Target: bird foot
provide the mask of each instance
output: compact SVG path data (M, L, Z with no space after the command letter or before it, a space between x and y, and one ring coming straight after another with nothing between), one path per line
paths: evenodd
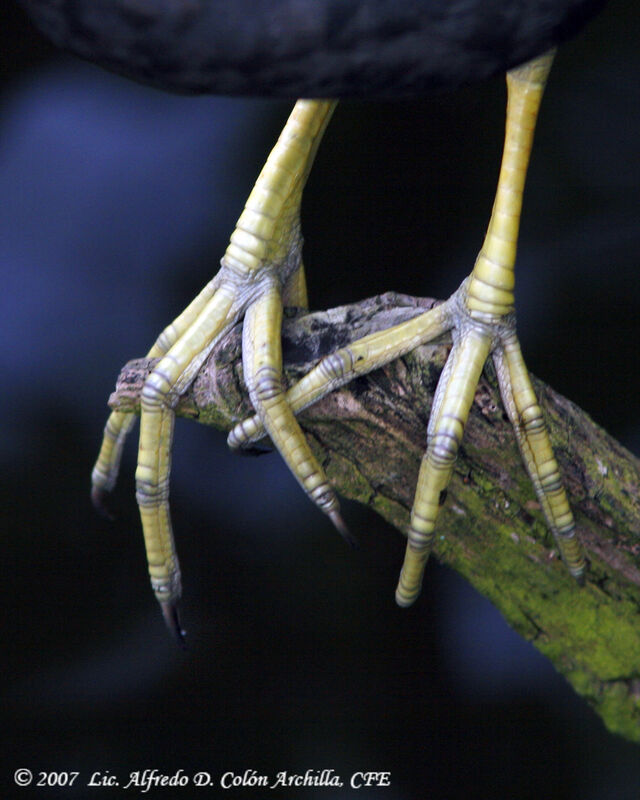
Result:
M233 325L243 320L243 374L256 415L233 428L228 439L231 449L245 448L267 434L310 499L326 513L346 540L352 539L339 513L337 498L295 419L295 414L339 386L388 362L450 330L454 344L437 387L429 421L426 452L421 466L408 534L406 554L396 594L397 603L406 607L416 599L433 539L437 515L444 498L476 387L486 359L491 356L495 364L503 400L542 509L569 571L580 580L585 563L549 439L520 350L513 311L514 266L523 189L537 113L553 54L548 54L508 73L509 98L502 169L487 235L471 275L446 302L398 326L360 339L326 358L286 393L283 389L281 331L284 306L307 307L299 218L302 191L321 137L335 105L332 101L298 101L258 179L230 240L220 271L183 313L160 336L147 356L160 359L146 380L141 395L141 427L135 484L152 584L170 627L183 639L175 608L180 595L180 577L169 512L169 474L175 403L194 378L214 346ZM102 447L93 474L93 496L103 507L105 495L115 484L124 441L135 420L129 415L115 411L106 424Z
M482 370L488 357L492 358L498 378L501 395L523 458L549 527L555 538L562 557L573 576L580 581L585 567L581 549L575 534L575 525L561 481L540 407L537 402L521 353L516 333L514 313L493 318L470 311L468 305L469 277L447 301L402 324L367 336L326 357L286 393L286 399L295 414L343 385L449 332L453 345L437 386L429 419L426 453L422 461L409 529L407 547L396 595L397 604L410 606L419 594L424 568L432 547L437 516L450 480L464 429ZM234 448L248 447L266 434L257 415L238 424L228 436Z
M222 260L219 272L182 314L165 329L150 350L147 357L160 359L146 380L141 394L141 425L136 476L136 495L140 512L152 585L169 627L180 641L184 639L175 608L182 589L169 512L169 476L175 405L219 340L240 320L243 326L243 371L250 398L262 426L311 500L329 517L338 531L348 542L354 542L341 516L337 497L306 440L284 395L282 368L281 330L284 308L307 308L299 217L302 190L321 137L335 105L332 101L298 101L251 193ZM134 423L132 415L116 411L108 418L99 455L92 474L92 497L99 510L107 509L107 498L116 481L124 442Z

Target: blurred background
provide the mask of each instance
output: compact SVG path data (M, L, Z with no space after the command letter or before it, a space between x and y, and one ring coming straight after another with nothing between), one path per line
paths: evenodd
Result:
M214 273L248 192L289 111L290 103L169 96L113 76L49 48L10 2L2 12L0 63L0 290L2 604L6 612L1 685L3 797L27 796L12 783L14 769L80 770L82 783L66 789L40 789L49 797L90 797L85 781L96 769L125 778L131 770L266 772L333 769L347 779L356 770L391 771L391 789L360 789L358 798L554 798L590 800L636 800L640 795L640 749L610 734L544 658L508 628L494 608L453 573L432 561L421 600L409 611L398 610L392 596L405 545L400 535L367 510L345 503L345 518L362 545L352 553L300 492L276 456L240 460L227 453L224 434L178 420L172 473L172 511L185 586L183 613L190 649L182 654L167 634L149 586L134 493L135 436L126 452L116 497L119 518L112 525L96 516L89 503L89 480L116 375L127 360L144 354L156 336ZM638 391L640 208L640 17L634 0L614 0L578 39L561 48L545 98L527 187L518 270L519 333L530 369L581 406L636 454L640 451ZM505 91L501 80L419 103L342 102L321 146L304 199L305 258L312 308L332 307L391 289L415 295L446 297L471 269L492 205L502 143ZM355 794L346 787L269 792L272 797L340 799ZM224 796L257 796L248 788Z

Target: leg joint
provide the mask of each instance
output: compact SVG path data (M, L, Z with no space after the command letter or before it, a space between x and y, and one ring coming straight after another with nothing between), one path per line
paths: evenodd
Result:
M442 469L450 467L455 463L458 448L459 444L457 439L452 435L444 433L435 433L433 440L428 449L428 456L429 460L434 467Z
M164 406L168 406L168 400L171 387L171 383L168 377L156 369L148 377L145 382L141 392L141 406L146 410L153 410Z
M282 393L282 379L280 374L274 367L262 367L257 372L254 379L254 390L257 402L264 402L272 399Z
M311 499L323 512L328 513L338 509L338 501L332 488L326 482L322 482L309 493Z
M324 378L329 381L341 380L353 371L353 359L350 351L346 350L345 351L333 353L323 358L319 365L319 370Z

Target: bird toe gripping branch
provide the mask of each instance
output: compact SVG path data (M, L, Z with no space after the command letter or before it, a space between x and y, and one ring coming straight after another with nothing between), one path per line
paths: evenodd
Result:
M361 339L326 357L288 392L283 390L280 330L284 304L306 308L307 300L301 252L300 207L302 192L319 143L336 103L332 101L298 100L247 201L216 276L182 314L166 328L147 355L161 359L144 384L141 402L141 425L136 484L152 585L169 626L182 638L176 605L181 591L180 572L174 544L168 504L170 459L175 404L219 339L239 320L243 320L243 364L245 380L256 415L237 424L227 439L232 449L244 448L267 434L311 500L330 517L341 534L348 536L334 492L295 419L295 414L340 386L449 331L454 345L438 384L429 422L426 452L421 466L396 599L401 606L410 605L419 594L424 569L431 549L438 512L448 484L481 371L489 355L494 361L503 399L527 469L548 524L570 573L580 581L584 575L585 561L539 405L536 400L516 336L514 306L514 270L523 191L538 110L554 54L549 53L508 73L508 102L504 152L495 202L485 241L470 275L446 302L405 323ZM114 411L107 422L102 446L93 474L93 497L101 504L115 483L122 447L133 422L132 415Z

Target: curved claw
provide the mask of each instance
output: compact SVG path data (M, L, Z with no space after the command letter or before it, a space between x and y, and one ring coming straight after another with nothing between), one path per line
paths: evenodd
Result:
M116 517L110 506L111 500L111 493L102 487L93 484L91 491L91 500L95 510L102 516L110 521L114 521Z
M186 649L186 633L181 624L177 600L169 600L167 601L160 601L160 605L165 622L169 630L177 643L182 649Z
M258 457L270 454L274 452L274 449L269 447L263 447L255 445L251 446L242 446L235 448L230 448L233 453L242 457Z
M360 546L358 541L348 528L341 515L338 509L334 509L328 513L329 518L338 532L347 543L349 545L354 549L359 549Z

